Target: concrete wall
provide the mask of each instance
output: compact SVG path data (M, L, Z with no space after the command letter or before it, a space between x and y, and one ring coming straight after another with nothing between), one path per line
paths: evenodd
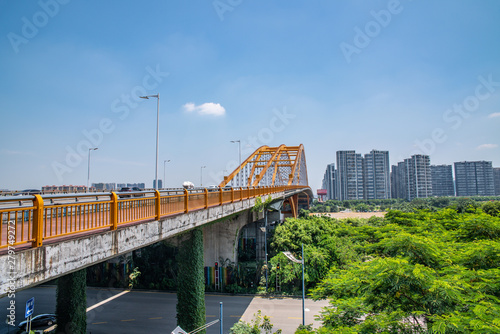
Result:
M16 291L27 288L95 264L172 237L198 226L209 224L216 221L213 225L207 225L204 232L205 249L206 253L205 264L211 267L218 257L236 259L237 237L240 229L248 222L249 216L253 214L247 211L254 206L255 199L244 200L244 201L192 212L176 216L130 226L122 227L115 231L109 231L42 246L0 256L0 298L13 290L13 284ZM282 198L285 194L279 193L272 196L274 198ZM226 217L230 217L230 221L221 221Z

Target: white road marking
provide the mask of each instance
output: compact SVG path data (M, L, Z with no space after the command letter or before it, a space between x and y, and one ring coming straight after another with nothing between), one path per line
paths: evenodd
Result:
M126 290L119 293L105 300L91 306L87 308L86 312L88 312L93 309L98 307L108 302L125 294L129 292L130 292L130 290Z

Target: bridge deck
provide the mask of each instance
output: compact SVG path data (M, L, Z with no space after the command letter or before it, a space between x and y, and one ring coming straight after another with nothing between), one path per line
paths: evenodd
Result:
M116 195L115 193L104 193L55 196L29 196L18 198L4 198L0 200L0 254L7 252L9 248L24 249L32 246L37 247L41 246L43 242L49 242L54 239L59 240L63 237L75 237L79 235L115 229L122 225L160 219L165 217L211 207L291 190L298 190L304 186L277 186L273 187L222 188L212 191L206 189L186 190L177 190L161 192L154 191Z

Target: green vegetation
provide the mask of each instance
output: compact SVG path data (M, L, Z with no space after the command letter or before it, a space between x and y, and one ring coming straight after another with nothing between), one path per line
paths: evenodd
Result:
M229 334L259 334L263 333L268 334L274 334L272 333L279 334L283 332L280 328L274 332L272 331L274 326L270 321L269 317L261 314L261 310L258 310L257 314L254 314L254 319L251 320L250 323L242 321L241 320L233 326L230 330Z
M177 306L177 322L180 327L189 332L204 325L205 323L205 307L204 280L203 233L201 229L194 229L187 233L188 237L180 246L177 263L179 267L178 273ZM204 330L198 333L205 333Z
M56 295L57 296L56 311L58 325L56 329L56 333L82 333L82 334L86 333L86 269L84 269L63 276L58 279Z
M297 329L298 333L500 333L500 210L500 201L479 201L475 198L428 198L409 202L398 200L361 202L356 201L316 203L316 207L339 209L347 207L361 211L384 208L387 212L384 218L373 217L369 219L337 219L309 216L307 210L303 210L301 219L288 219L271 232L269 252L269 294L301 295L301 265L289 261L281 252L290 251L300 258L300 249L303 242L306 255L306 289L309 296L318 299L328 298L332 305L321 314L322 327L314 331L308 326ZM182 243L182 250L163 242L148 247L133 256L131 267L140 268L141 275L136 271L123 286L133 283L133 287L176 290L184 295L186 308L196 310L204 308L195 297L203 295L203 290L212 288L204 285L201 231L196 231L188 243ZM265 286L263 261L255 261L255 245L248 243L246 248L241 247L238 266L223 259L219 259L219 265L230 269L231 283L223 286L223 291L235 293L256 293ZM267 330L266 316L252 322L235 325L233 333L250 333ZM95 277L106 282L107 273L114 273L112 266ZM189 330L192 319L179 319L179 324ZM197 314L199 327L204 323L204 311ZM115 270L116 280L123 275L124 270ZM257 206L261 209L267 204L261 200ZM188 310L178 314L195 314Z
M176 259L178 253L178 249L170 244L166 241L161 241L163 242L156 243L148 247L144 248L139 252L134 252L133 259L133 266L140 268L141 274L134 285L135 288L144 289L166 290L175 291L177 287L178 265Z
M274 255L272 259L272 281L279 274L284 292L300 292L300 265L292 263L282 255L280 251L289 250L299 255L300 244L304 241L306 257L306 286L310 296L316 299L330 298L331 306L320 315L324 326L315 332L320 333L499 333L500 329L500 220L498 216L499 202L487 202L482 204L466 199L459 199L453 202L440 204L450 206L444 209L414 209L410 212L390 210L384 218L338 220L325 217L311 217L300 219L290 219L277 228L272 244ZM314 332L303 328L300 333Z
M470 206L475 208L480 207L482 203L494 201L499 201L500 197L441 197L419 198L415 199L410 202L404 199L366 200L348 200L344 201L330 200L323 202L315 201L308 211L317 213L328 212L337 212L348 209L359 212L398 210L406 212L411 212L424 209L434 211L448 207L456 208L465 210Z

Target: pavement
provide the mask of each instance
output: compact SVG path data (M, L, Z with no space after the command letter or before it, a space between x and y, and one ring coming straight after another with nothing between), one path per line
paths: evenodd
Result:
M170 333L176 326L176 308L177 298L175 293L135 290L128 292L119 289L97 288L87 288L87 332L92 334L107 333L142 333L152 331ZM207 294L205 299L207 323L219 319L220 303L223 302L223 332L228 333L230 328L241 319L250 322L259 309L263 315L269 316L274 330L282 329L284 334L293 333L302 321L302 300L295 298L269 298L250 296L237 296L218 294ZM10 299L6 296L0 300L0 316L6 317L11 300L15 301L15 306L16 325L24 320L25 304L28 299L35 297L34 315L45 313L54 313L56 301L56 290L54 286L40 286L16 292L15 297ZM312 323L315 328L321 324L313 319L319 313L321 308L328 305L327 301L315 302L305 299L305 325ZM7 333L14 333L13 328L2 321L0 327L0 334ZM220 333L219 323L207 328L207 334L216 334Z

